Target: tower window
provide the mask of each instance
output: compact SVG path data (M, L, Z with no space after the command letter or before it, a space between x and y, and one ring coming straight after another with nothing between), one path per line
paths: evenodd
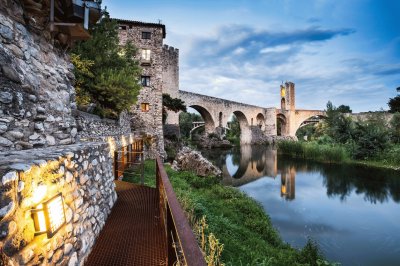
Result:
M142 49L141 53L141 57L142 61L144 61L149 62L151 57L151 50L149 49Z
M150 76L141 76L141 82L142 86L144 86L149 87L150 85Z
M142 34L142 39L151 39L151 32L147 32L143 31Z
M141 103L141 111L144 112L148 112L149 110L149 103Z

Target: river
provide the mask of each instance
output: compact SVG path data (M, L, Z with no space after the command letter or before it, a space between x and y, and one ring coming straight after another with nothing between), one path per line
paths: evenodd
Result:
M243 146L230 150L222 150L202 151L203 155L212 161L223 170L223 184L234 186L261 203L265 211L271 218L272 222L279 232L283 240L298 248L303 247L309 237L316 241L326 258L331 261L339 262L343 265L400 265L400 172L353 165L325 164L296 159L277 154L276 150L270 148L257 146Z

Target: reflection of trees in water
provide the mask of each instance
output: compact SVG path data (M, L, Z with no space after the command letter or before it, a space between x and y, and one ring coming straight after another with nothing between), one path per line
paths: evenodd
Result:
M341 200L346 200L353 190L357 194L363 194L365 200L375 204L378 202L382 203L388 201L390 196L395 202L400 203L400 175L398 171L374 168L352 165L324 164L280 156L278 159L278 169L285 169L288 167L295 167L297 172L306 171L313 171L320 172L323 177L323 183L327 190L327 195L330 197L339 196Z
M231 153L231 150L223 149L217 149L213 148L215 149L207 149L201 150L202 155L209 160L215 165L219 168L222 169L222 168L225 164L227 155Z

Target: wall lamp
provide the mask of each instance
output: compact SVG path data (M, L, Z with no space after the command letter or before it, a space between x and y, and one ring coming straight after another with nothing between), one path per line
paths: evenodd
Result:
M48 200L39 204L36 208L31 210L31 214L34 221L35 231L35 235L44 234L42 233L47 233L47 237L50 238L56 234L59 230L66 222L64 207L63 198L61 193L60 193Z

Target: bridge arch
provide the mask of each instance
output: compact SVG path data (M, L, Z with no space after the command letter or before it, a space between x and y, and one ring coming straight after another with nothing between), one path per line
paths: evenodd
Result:
M277 116L277 122L276 120L277 128L277 135L280 136L285 136L287 133L287 119L285 115L281 113L278 113Z
M239 123L241 133L240 134L240 143L243 144L251 143L251 140L252 136L248 120L245 114L241 111L237 110L238 111L234 111L233 113L236 117Z
M198 112L199 112L203 119L205 123L205 132L208 133L214 132L215 128L215 123L213 118L209 111L205 108L199 105L191 105L188 107L190 107L194 109Z
M320 115L320 114L318 115L312 115L307 118L303 119L302 119L299 121L297 121L298 125L297 123L295 131L295 136L298 136L298 130L308 125L315 124L319 123L320 122L325 119L326 119L326 116L324 115Z
M256 117L257 125L261 130L263 130L265 125L265 118L263 114L262 113L258 113Z

